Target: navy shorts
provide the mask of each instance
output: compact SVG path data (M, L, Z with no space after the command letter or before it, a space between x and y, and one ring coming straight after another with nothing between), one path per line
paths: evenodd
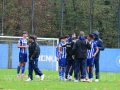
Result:
M63 59L59 59L59 66L62 67L66 67L66 58L61 58Z
M92 57L91 59L87 59L87 66L94 66L94 59Z
M21 53L19 53L19 62L27 62L27 54Z

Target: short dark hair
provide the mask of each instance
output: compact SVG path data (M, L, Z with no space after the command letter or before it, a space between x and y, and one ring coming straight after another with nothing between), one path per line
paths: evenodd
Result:
M61 35L60 39L64 39L66 37L62 36Z
M89 34L88 36L93 39L93 34Z
M31 39L35 40L35 36L34 35L30 35L29 38L30 39Z
M72 37L73 34L74 36L75 32L71 32L73 33L70 33L70 37Z
M22 34L28 34L28 32L27 31L23 31Z
M69 38L69 35L65 35L64 38Z

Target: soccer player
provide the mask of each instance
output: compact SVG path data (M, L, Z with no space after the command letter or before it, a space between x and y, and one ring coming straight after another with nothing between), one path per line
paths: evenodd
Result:
M99 37L99 32L97 30L93 32L94 40L96 43L99 49L99 51L96 56L94 60L95 70L96 78L95 82L98 82L99 80L99 61L100 51L103 51L104 50L104 46L103 42Z
M29 36L29 43L30 41L29 50L29 78L25 81L32 81L33 79L33 69L40 77L41 82L43 79L44 81L44 74L39 70L38 65L38 58L40 54L40 48L38 44L35 40L35 39L34 35L30 35L32 36Z
M60 55L58 51L60 50L58 50L61 42L62 41L60 37L60 41L57 45L56 50L56 59L58 62L58 69L60 80L61 78L61 71L60 62L60 58L61 60Z
M89 77L89 79L87 79L87 81L92 82L93 74L93 73L94 59L99 50L98 49L97 45L93 39L93 35L91 34L90 33L87 37L88 40L91 46L91 49L89 50L87 50L87 55L88 53L87 58L87 73Z
M81 73L82 77L81 76L82 79L81 80L82 82L85 81L86 75L86 68L87 54L87 49L91 49L91 46L87 40L85 40L84 32L82 30L80 33L81 36L80 37L73 46L72 53L73 57L72 55L73 59L75 59L75 73L74 78L75 78L74 82L78 82L79 81L79 77L78 74L79 76L80 66L82 70L81 69ZM82 34L84 35L81 35Z
M68 40L68 41L65 46L66 48L66 59L67 63L66 70L66 77L65 75L66 80L71 80L72 79L72 75L74 68L74 61L72 57L72 49L75 41L76 35L74 32L72 33L71 34Z
M61 42L60 44L59 42L58 51L60 55L59 65L61 68L61 73L60 71L61 75L60 73L61 79L62 80L66 79L64 77L64 75L66 67L66 47L61 47L64 46L66 43L66 37L61 37Z
M27 39L28 33L25 31L23 31L22 35L23 33L23 37L19 39L17 47L20 48L19 57L19 63L17 69L17 77L20 78L21 77L24 78L25 67L27 60L27 47L28 49L27 43ZM20 76L20 70L22 67L22 75Z

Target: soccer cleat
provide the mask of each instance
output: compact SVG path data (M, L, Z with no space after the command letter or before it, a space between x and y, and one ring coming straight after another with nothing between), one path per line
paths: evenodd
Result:
M91 81L89 80L91 79L86 79L87 82Z
M99 82L99 79L96 79L95 82Z
M81 82L85 82L86 80L85 79L81 79Z
M45 74L41 75L40 80L43 81L44 79L44 75Z
M25 78L25 75L23 74L22 73L21 78Z
M92 82L92 79L89 79L89 82Z
M32 81L29 77L26 81L28 81L26 82Z
M63 81L64 81L64 77L61 77L60 80Z
M68 81L68 79L64 78L64 81Z
M38 75L36 75L36 78L40 78L40 76Z
M74 79L74 82L78 82L79 80Z
M86 81L90 78L86 77Z
M20 78L20 74L17 74L17 78Z
M70 82L72 80L72 76L70 76L68 78Z

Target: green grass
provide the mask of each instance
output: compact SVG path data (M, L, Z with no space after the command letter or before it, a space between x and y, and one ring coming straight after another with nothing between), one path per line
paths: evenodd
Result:
M43 71L43 72L45 75L45 79L44 81L40 81L38 78L37 80L35 76L34 79L34 80L30 82L26 82L27 77L26 78L22 79L20 78L16 78L16 70L14 69L0 69L0 90L120 90L120 74L118 73L101 73L101 78L99 82L94 82L94 81L91 83L85 82L81 82L75 83L74 81L70 81L64 82L66 81L60 81L58 77L58 72L54 71ZM26 70L25 75L27 76L27 72L28 73Z

